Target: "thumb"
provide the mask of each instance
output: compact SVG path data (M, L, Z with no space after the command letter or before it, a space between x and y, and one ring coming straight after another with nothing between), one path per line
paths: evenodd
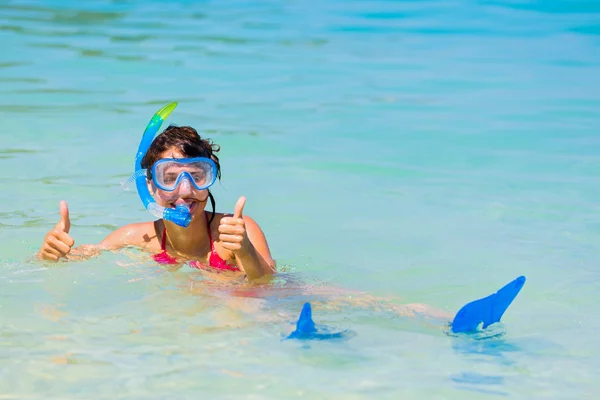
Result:
M66 202L67 201L61 200L60 203L60 211L61 219L57 226L62 229L65 233L69 233L70 227L70 222L68 206Z
M235 206L234 213L233 217L237 218L241 218L244 205L245 205L246 199L244 196L241 196L238 200Z

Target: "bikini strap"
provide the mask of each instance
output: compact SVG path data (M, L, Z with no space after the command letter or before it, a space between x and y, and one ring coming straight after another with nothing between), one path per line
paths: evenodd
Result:
M161 250L165 251L166 250L165 246L166 242L166 227L165 227L162 233L161 244Z

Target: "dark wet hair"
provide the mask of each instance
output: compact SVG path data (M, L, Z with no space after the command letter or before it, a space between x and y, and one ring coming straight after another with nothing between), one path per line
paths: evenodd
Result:
M177 126L172 124L168 127L154 139L147 152L141 162L141 166L147 170L147 178L152 180L151 169L155 162L159 160L164 152L172 148L176 148L184 155L189 158L198 157L204 157L212 159L215 163L217 168L217 177L220 181L221 173L219 159L216 153L220 150L220 146L213 143L211 139L201 137L195 129L189 126ZM208 193L212 208L212 212L209 225L215 217L215 200L209 188Z

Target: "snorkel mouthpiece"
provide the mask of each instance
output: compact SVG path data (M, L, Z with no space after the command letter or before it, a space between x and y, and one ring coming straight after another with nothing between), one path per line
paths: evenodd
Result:
M146 127L139 146L135 161L135 167L136 185L139 197L145 207L150 213L156 217L171 221L180 226L185 227L189 226L191 219L191 215L187 206L179 205L174 209L159 206L149 192L145 174L139 172L143 170L141 163L157 133L164 121L177 106L178 102L174 102L165 106L155 113Z
M191 220L191 215L188 207L182 205L178 205L175 209L166 208L162 217L173 222L182 227L186 227L190 224Z

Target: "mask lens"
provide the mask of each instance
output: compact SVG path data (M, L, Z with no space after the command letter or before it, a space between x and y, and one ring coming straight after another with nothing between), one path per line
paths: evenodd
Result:
M166 159L158 161L154 167L153 178L156 186L164 190L174 190L181 181L184 176L191 180L193 185L199 190L205 189L213 184L215 179L215 166L211 159Z

